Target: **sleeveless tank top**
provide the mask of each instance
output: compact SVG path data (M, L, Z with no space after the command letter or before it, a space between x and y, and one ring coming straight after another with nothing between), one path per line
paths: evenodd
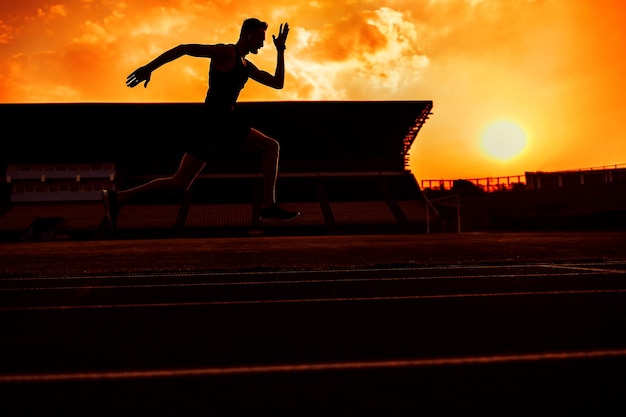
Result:
M205 103L214 106L218 109L232 111L240 93L249 77L248 68L243 62L237 49L235 47L236 53L235 65L229 72L223 72L215 69L211 62L209 73L209 87L205 101Z

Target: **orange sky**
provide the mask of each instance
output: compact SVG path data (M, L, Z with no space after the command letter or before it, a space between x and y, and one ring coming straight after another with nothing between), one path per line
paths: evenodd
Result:
M184 57L157 70L148 89L125 87L126 75L164 51L181 43L231 43L237 40L239 28L245 17L256 16L270 23L267 46L250 59L260 67L273 72L276 54L270 40L282 21L291 26L286 57L287 78L284 90L277 91L249 82L240 99L246 101L285 100L433 100L434 113L422 129L411 151L411 168L418 179L446 179L517 175L527 171L573 169L626 163L626 102L622 94L626 62L626 3L620 0L317 0L311 1L205 0L2 0L0 11L0 103L61 102L201 102L206 92L208 60ZM502 118L513 121L525 130L528 145L520 156L507 161L490 159L481 148L481 134L487 125Z

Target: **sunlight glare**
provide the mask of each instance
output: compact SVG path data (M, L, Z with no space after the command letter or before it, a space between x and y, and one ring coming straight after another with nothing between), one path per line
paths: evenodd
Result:
M509 121L498 121L489 125L485 130L482 136L482 147L484 152L490 157L501 160L508 160L519 155L524 149L526 145L526 136L524 132L516 123Z

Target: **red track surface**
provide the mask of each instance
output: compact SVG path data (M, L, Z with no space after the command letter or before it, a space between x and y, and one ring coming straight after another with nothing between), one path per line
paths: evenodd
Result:
M0 244L0 399L12 415L438 415L596 415L623 414L626 364L626 240L623 233L570 233L550 233L242 238L216 239L121 240Z

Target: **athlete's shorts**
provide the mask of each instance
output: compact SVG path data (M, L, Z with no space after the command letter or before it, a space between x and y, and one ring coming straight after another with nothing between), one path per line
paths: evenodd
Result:
M198 129L193 129L193 133L189 137L185 138L184 151L206 161L214 157L218 154L224 153L233 152L240 148L250 134L251 127L249 123L241 118L236 111L229 108L224 110L207 105L197 120Z

